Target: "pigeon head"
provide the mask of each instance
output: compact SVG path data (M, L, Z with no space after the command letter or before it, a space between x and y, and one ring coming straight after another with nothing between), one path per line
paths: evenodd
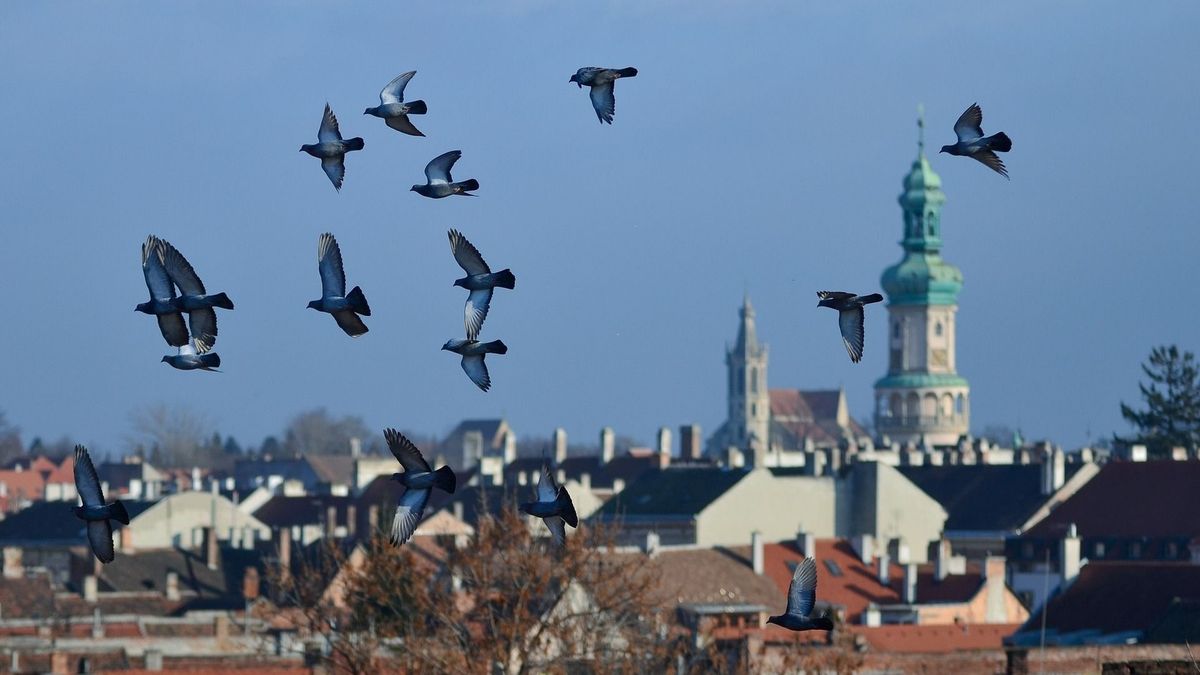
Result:
M939 153L949 153L953 154L953 145L945 145L940 149Z
M135 308L135 311L144 313L149 314L153 314L151 302L139 303Z
M413 191L420 192L421 185L413 185L410 189L410 191Z
M164 355L161 359L160 363L161 362L169 362L170 358L169 356Z
M320 310L321 301L317 300L308 302L307 308L313 309Z
M468 277L464 277L456 280L453 282L453 286L467 288Z
M450 339L443 345L442 350L456 351L459 348L465 345L470 341L462 339Z
M767 621L768 624L773 624L782 625L780 620L782 619L782 615L773 615L768 618Z
M827 298L825 299L821 299L818 303L818 307L827 307L834 308L834 304L835 300L831 298Z

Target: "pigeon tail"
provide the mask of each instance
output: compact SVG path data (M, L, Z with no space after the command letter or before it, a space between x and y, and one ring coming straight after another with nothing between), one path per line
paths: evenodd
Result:
M408 109L406 114L415 114L422 115L427 113L427 104L422 100L405 103Z
M348 151L353 151L362 150L365 146L363 138L359 137L353 137L355 138L348 139L344 141L345 149Z
M508 349L506 345L500 340L496 340L491 342L480 345L485 353L501 354L502 355L507 353Z
M467 179L469 180L462 181L458 183L464 191L471 191L478 190L480 186L477 180L473 179Z
M207 296L207 301L214 307L232 310L234 309L234 305L230 298L223 292L213 295Z
M511 273L510 269L505 269L494 274L494 282L497 287L512 289L515 287L515 276Z
M619 77L633 77L638 74L638 70L634 67L628 67L615 71Z
M1011 150L1012 146L1012 141L1004 132L1000 132L995 134L987 139L988 147L994 151L1001 152L1007 152Z
M560 486L556 500L556 504L558 508L559 514L567 524L574 528L578 528L578 519L571 499L565 487Z
M434 472L434 486L448 493L453 494L456 489L456 477L450 466L444 466Z
M884 299L882 295L877 293L876 293L860 297L860 301L864 304L868 304L880 302Z
M128 525L130 521L129 515L124 505L121 501L115 501L107 507L107 510L110 518L114 519L123 524Z
M346 295L346 299L349 303L352 310L356 313L365 316L371 316L371 311L364 295L360 287L356 286Z
M220 368L221 362L219 355L214 352L209 352L198 356L202 368Z

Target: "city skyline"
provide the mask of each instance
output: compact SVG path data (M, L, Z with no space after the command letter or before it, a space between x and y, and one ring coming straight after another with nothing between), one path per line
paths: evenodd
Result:
M972 432L1000 423L1071 448L1125 429L1117 403L1138 401L1139 365L1158 343L1197 352L1200 318L1176 306L1200 238L1189 223L1188 164L1200 132L1179 122L1177 111L1196 108L1198 95L1182 72L1195 53L1187 32L1200 10L1181 2L1130 15L1111 2L1078 21L1077 5L1020 5L989 10L995 31L968 40L953 33L954 6L872 8L873 16L832 15L819 8L607 4L594 18L574 9L532 4L480 8L449 21L420 8L385 8L371 21L347 8L224 5L212 13L175 8L7 6L0 11L0 84L12 94L10 148L1 162L7 242L0 255L6 288L0 379L10 385L0 407L28 440L68 435L105 453L124 450L131 412L156 403L189 407L247 446L280 432L294 414L317 407L362 416L372 429L394 426L444 435L459 419L506 416L521 436L546 436L558 425L590 443L603 425L650 444L656 428L696 422L710 435L725 417L723 347L734 338L743 292L755 301L760 339L771 346L772 388L845 388L855 418L870 420L873 382L887 371L886 312L868 310L864 361L848 364L831 318L816 308L815 290L878 291L881 271L901 258L900 183L916 153L916 105L925 104L927 145L951 142L957 114L976 99L985 108L985 128L1011 134L1010 182L965 159L930 154L948 198L943 213L944 255L964 272L958 319L958 371L972 383ZM213 290L227 290L238 308L220 317L224 374L178 373L157 362L166 350L151 320L130 310L146 296L136 253L149 232L164 237L186 254ZM480 394L438 346L461 330L461 298L445 232L453 226L519 279L515 290L496 298L484 335L504 339L512 351L492 364L493 392ZM352 342L303 306L319 288L313 266L317 233L337 235L355 280L372 300L371 334ZM341 195L296 147L311 140L325 99L367 147L350 158ZM404 138L359 112L394 74L416 68L408 94L429 102L424 139ZM478 199L428 202L406 192L430 157L462 148L459 169L482 183ZM566 80L581 65L638 66L640 75L619 87L616 123L599 128L583 94ZM401 53L381 56L399 31ZM311 46L337 40L337 57ZM317 354L338 367L312 369ZM1161 148L1166 133L1183 151ZM102 12L108 31L92 31Z

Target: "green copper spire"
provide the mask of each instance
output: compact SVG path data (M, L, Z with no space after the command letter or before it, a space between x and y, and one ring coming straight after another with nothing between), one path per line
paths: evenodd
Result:
M959 269L941 260L940 253L942 245L940 225L941 210L946 198L941 188L941 179L933 170L924 152L924 128L923 107L918 107L918 154L903 182L903 190L898 199L903 210L904 224L904 237L900 243L906 253L901 262L887 269L882 276L881 282L888 295L890 304L923 304L954 305L963 280Z

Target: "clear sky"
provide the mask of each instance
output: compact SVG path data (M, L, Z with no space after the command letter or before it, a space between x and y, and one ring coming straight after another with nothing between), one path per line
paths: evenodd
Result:
M0 159L0 407L28 438L70 435L107 452L124 448L132 412L154 403L191 407L246 445L278 432L296 412L317 406L360 415L375 429L390 425L442 434L461 418L506 415L520 434L545 435L561 424L575 441L593 441L601 425L649 442L657 426L697 422L710 434L725 417L723 346L734 338L743 289L751 294L770 353L771 387L845 387L855 417L871 415L871 385L886 369L884 310L869 311L865 359L855 366L845 357L832 311L816 308L816 289L878 290L880 272L900 257L900 183L916 152L915 108L925 103L930 146L953 142L952 122L974 100L984 107L984 129L1011 135L1010 182L969 159L932 155L948 198L943 214L944 255L965 274L958 321L958 369L973 385L973 428L1005 423L1070 447L1124 428L1117 403L1136 399L1139 364L1157 343L1200 351L1200 314L1195 310L1200 86L1200 2L919 3L525 2L393 3L0 3L0 98L6 132ZM169 351L150 317L132 311L147 295L139 265L139 245L153 232L185 252L211 291L228 291L238 308L219 315L223 374L175 371L158 360ZM495 268L512 267L518 287L497 293L482 336L507 342L509 355L489 358L494 391L478 392L440 344L462 334L463 292L445 235L451 226L464 232ZM319 296L316 237L328 229L341 243L349 283L363 286L374 312L367 336L353 341L305 303ZM409 68L419 71L406 93L429 103L429 114L415 121L427 138L406 137L361 114L388 80ZM350 155L340 195L300 145L313 142L325 101L338 113L344 135L365 137L366 150ZM602 127L569 76L582 65L637 66L638 77L618 83L616 124ZM429 159L451 148L464 151L454 176L480 180L479 197L427 200L408 191Z

